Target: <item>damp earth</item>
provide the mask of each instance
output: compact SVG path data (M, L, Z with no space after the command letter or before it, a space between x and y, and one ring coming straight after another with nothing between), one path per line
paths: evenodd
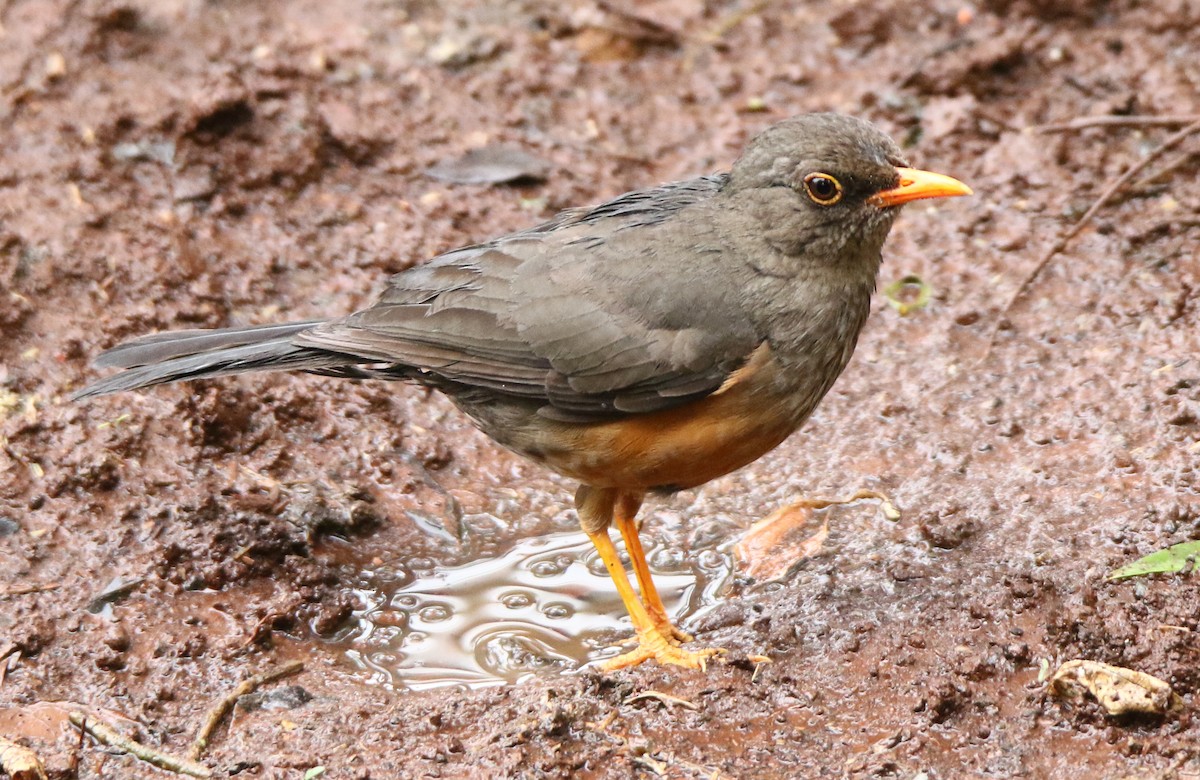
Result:
M742 2L255 2L11 0L0 7L0 737L34 750L52 777L159 777L163 771L80 736L58 713L82 708L159 751L185 755L204 716L243 679L300 660L302 671L263 686L222 721L200 759L218 777L1184 778L1199 774L1200 591L1189 573L1108 581L1110 571L1156 549L1200 538L1200 135L1185 139L1128 182L1041 270L1039 262L1123 171L1142 161L1200 110L1200 7L1182 0ZM386 277L442 251L546 219L558 209L727 167L747 137L781 117L831 109L873 119L902 143L913 163L968 181L975 197L907 207L887 244L879 294L853 362L805 429L758 463L706 486L648 502L643 533L669 607L699 642L729 651L705 673L651 665L604 675L594 665L630 635L627 617L576 528L570 484L492 445L437 394L406 386L283 375L239 377L73 403L97 351L143 332L338 315L370 302ZM1079 658L1137 670L1169 683L1182 707L1157 715L1111 717L1094 700L1050 696L1045 671ZM843 496L865 487L886 494L901 511L897 520L868 500L798 518L797 541L736 550L754 523L806 496ZM1047 132L1045 126L1102 116L1164 118Z

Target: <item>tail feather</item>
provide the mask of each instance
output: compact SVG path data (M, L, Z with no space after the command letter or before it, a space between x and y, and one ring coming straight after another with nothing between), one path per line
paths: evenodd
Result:
M95 358L94 365L101 368L128 368L159 363L172 358L198 354L224 348L260 343L276 339L285 339L323 323L321 319L300 322L220 329L203 329L172 331L151 334L139 337L104 351Z
M294 335L317 325L319 320L288 324L214 330L196 330L154 334L122 344L100 355L95 363L100 366L125 368L125 370L88 385L72 397L76 400L177 381L269 370L301 370L320 371L349 366L361 361L350 355L292 344Z

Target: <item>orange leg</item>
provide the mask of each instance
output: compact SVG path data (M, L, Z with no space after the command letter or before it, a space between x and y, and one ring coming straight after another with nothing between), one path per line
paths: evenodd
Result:
M614 506L614 521L622 537L638 582L642 602L653 624L661 632L679 642L690 642L694 638L673 625L654 583L638 533L635 517L641 503L641 497L633 494L623 493L618 496Z
M646 608L638 598L630 582L614 545L606 529L587 533L604 563L633 622L639 646L630 652L602 662L601 668L610 671L637 665L652 658L662 664L670 664L704 670L708 658L723 651L711 648L692 652L681 648L673 634L667 632L652 619Z

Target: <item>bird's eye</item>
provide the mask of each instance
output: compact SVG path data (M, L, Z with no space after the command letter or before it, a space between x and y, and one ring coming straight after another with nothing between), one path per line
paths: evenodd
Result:
M841 184L833 177L824 173L810 173L804 177L804 184L808 195L815 203L825 206L833 205L841 199L843 192Z

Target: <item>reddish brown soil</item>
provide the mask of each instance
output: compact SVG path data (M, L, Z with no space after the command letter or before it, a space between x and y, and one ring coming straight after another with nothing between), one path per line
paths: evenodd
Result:
M1200 682L1200 593L1192 576L1105 582L1110 568L1171 543L1200 537L1200 303L1200 137L1162 159L1168 170L1125 191L1044 271L1007 315L1003 307L1046 250L1117 174L1143 157L1172 130L1116 128L1039 135L1029 127L1091 114L1193 114L1200 106L1200 7L1193 3L888 0L767 4L667 0L639 5L643 25L585 3L10 0L0 4L0 416L0 653L7 653L0 723L37 703L64 700L125 714L146 743L183 754L205 711L241 678L299 656L307 668L292 680L315 697L296 709L239 711L203 756L218 776L300 777L317 765L330 777L704 777L1195 777L1200 730L1191 714ZM730 535L799 495L882 488L905 510L894 524L863 508L838 510L824 548L776 589L744 589L693 625L702 641L775 659L752 676L749 663L717 664L706 674L648 665L615 674L544 675L517 686L412 693L372 684L331 641L356 605L349 583L380 561L460 562L560 525L571 487L495 448L440 399L416 388L278 375L205 382L73 405L66 396L94 375L87 360L101 349L143 331L337 315L369 302L386 275L447 249L633 188L724 168L750 133L781 117L822 108L874 118L907 144L915 163L964 178L978 196L905 212L887 248L883 283L916 272L935 289L930 306L903 317L881 299L851 367L806 429L753 468L649 507L648 536L664 518L683 523L695 545L716 530ZM1094 704L1049 700L1037 669L1076 657L1130 666L1170 681L1186 708L1158 719L1113 721ZM522 147L553 163L544 185L456 186L425 178L424 168L492 140ZM21 731L57 777L149 777L161 772L55 729ZM411 520L451 516L448 498L506 520L502 530L465 551ZM117 576L137 583L96 614L86 607ZM689 699L695 710L653 699L625 700L650 689Z

